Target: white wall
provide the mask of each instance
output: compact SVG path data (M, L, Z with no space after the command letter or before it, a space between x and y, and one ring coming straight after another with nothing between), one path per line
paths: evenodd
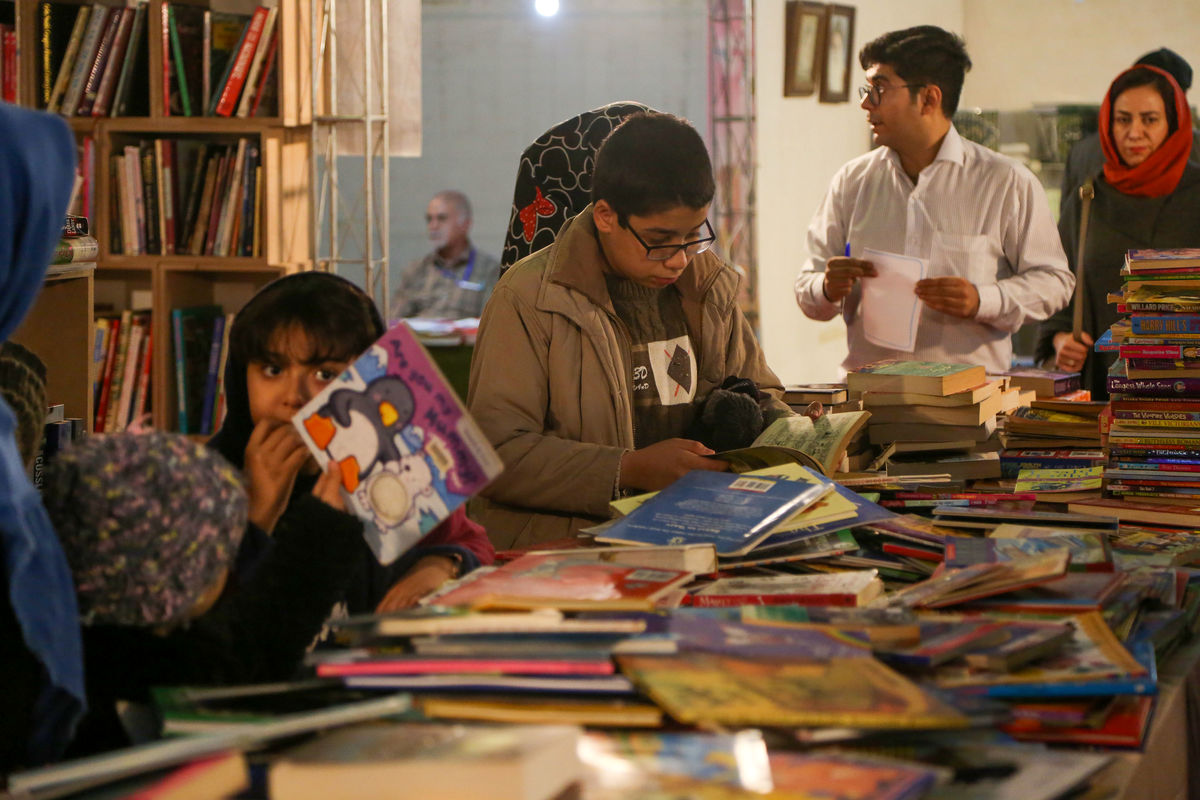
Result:
M1008 110L1029 108L1033 103L1099 103L1113 78L1142 54L1164 46L1177 51L1200 72L1200 2L1191 0L1006 0L963 0L966 43L974 65L964 85L963 105Z
M443 188L459 188L470 196L476 213L472 237L481 248L498 255L507 229L518 158L522 150L549 127L581 112L615 101L634 100L689 118L707 138L707 9L705 0L562 0L559 15L548 19L535 15L532 0L427 0L422 5L423 154L418 158L394 159L391 163L392 271L428 251L423 218L430 195Z
M857 104L856 87L862 83L862 70L854 62L851 72L851 102L836 104L820 104L815 96L783 98L784 0L757 0L756 9L758 170L757 203L760 335L768 363L785 382L836 381L839 365L846 353L845 328L839 317L826 323L809 320L798 309L791 286L806 254L805 233L810 219L819 204L834 173L843 164L871 147L866 114ZM858 0L853 45L855 57L862 44L887 31L919 24L935 24L960 33L963 28L962 0Z

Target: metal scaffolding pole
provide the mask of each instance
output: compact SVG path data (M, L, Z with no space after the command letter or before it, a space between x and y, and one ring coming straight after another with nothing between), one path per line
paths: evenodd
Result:
M743 294L740 303L752 325L757 325L757 255L755 231L755 172L756 166L754 80L753 0L709 0L709 95L710 133L716 189L712 213L719 244L726 258L743 273Z
M343 4L344 12L358 11L359 17L339 13L338 0L310 0L315 31L311 55L313 67L312 98L313 115L310 180L314 193L312 205L312 249L315 269L338 272L351 265L362 266L363 287L385 313L389 294L389 113L387 0L361 0L361 8L355 9L350 1ZM342 192L342 173L348 158L359 157L362 170L361 191L350 196ZM339 39L352 44L347 50L355 60L342 62L342 66L356 71L356 75L339 76ZM339 145L339 131L345 132L346 153ZM353 147L358 137L361 151Z

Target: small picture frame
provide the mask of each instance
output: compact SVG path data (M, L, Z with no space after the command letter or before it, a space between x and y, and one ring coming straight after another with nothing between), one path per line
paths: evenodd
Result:
M823 51L823 40L828 7L822 3L799 0L789 0L786 5L784 97L811 96L816 90L820 76L821 58Z
M819 98L820 102L833 103L845 102L849 101L852 56L854 49L854 31L855 11L854 7L831 4L828 8L823 45Z

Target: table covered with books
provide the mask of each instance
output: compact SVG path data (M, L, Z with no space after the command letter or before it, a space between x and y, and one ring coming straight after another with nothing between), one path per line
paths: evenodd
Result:
M746 450L721 454L737 471L691 473L660 492L614 500L612 518L551 549L501 553L498 562L446 585L417 610L339 620L334 642L312 651L297 682L269 687L163 688L156 697L167 735L189 735L139 750L137 770L127 760L69 764L14 776L11 786L38 798L133 770L143 785L221 771L232 793L252 768L268 782L249 796L328 797L335 787L414 786L445 796L481 798L774 797L1005 798L1200 797L1195 719L1200 719L1200 568L1200 523L1185 505L1131 503L1103 486L1105 470L1158 464L1127 437L1115 467L1102 437L1123 429L1111 405L1055 396L1072 389L1051 375L985 376L979 367L898 363L854 372L817 421L797 417ZM794 389L789 400L805 408L812 398Z

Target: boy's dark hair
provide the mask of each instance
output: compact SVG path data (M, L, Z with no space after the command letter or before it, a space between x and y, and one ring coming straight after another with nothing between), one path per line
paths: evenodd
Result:
M715 188L711 162L705 145L699 134L686 120L665 112L633 113L611 132L598 149L592 179L592 203L605 200L617 214L619 222L624 225L630 215L642 216L680 207L699 209L709 204L714 196Z
M947 118L952 117L958 106L965 74L972 66L962 38L937 26L925 25L887 33L866 44L860 52L859 61L864 71L876 64L889 65L908 85L910 96L915 97L920 86L937 85L942 93L941 107Z
M1121 74L1112 84L1108 94L1109 102L1115 106L1116 99L1125 91L1142 86L1152 86L1163 98L1168 126L1168 135L1173 134L1179 127L1178 115L1176 110L1175 91L1170 82L1164 75L1152 69L1135 67ZM1114 109L1110 107L1110 135L1113 121L1112 114Z
M385 331L382 319L370 298L354 284L343 278L327 273L314 271L292 275L264 288L240 313L231 332L230 357L238 364L269 363L271 338L277 330L297 324L308 334L313 346L312 363L350 360L358 357Z

